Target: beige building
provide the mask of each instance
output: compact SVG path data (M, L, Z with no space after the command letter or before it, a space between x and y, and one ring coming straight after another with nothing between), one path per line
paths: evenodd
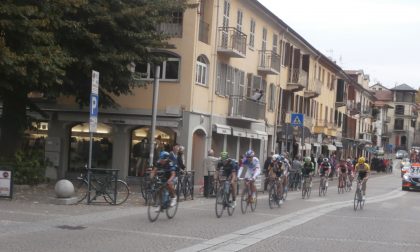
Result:
M202 183L203 171L203 160L209 148L213 148L217 154L224 150L228 151L231 157L238 159L249 149L253 149L262 162L270 151L289 152L293 155L300 153L307 155L311 153L329 155L337 151L341 152L354 147L345 139L350 139L348 118L357 119L357 137L370 144L371 138L371 117L357 114L348 117L349 88L352 83L358 91L353 99L359 104L363 115L369 110L371 103L369 92L365 93L366 79L353 79L336 64L321 53L295 31L256 0L201 0L197 8L174 14L173 22L158 26L161 31L174 36L169 42L175 47L167 50L155 49L155 53L162 55L166 60L160 64L161 69L157 121L157 132L154 138L157 145L155 157L163 148L168 150L176 142L186 147L184 159L188 169L196 172L196 184ZM133 95L116 97L120 107L115 109L100 109L98 131L94 136L93 163L95 167L118 168L122 177L141 176L149 155L146 142L142 141L150 136L153 81L155 74L153 64L139 65L134 67L147 85L133 90ZM47 137L47 154L58 168L58 176L63 177L78 173L86 162L88 146L88 109L82 111L69 99L60 99L57 104L44 104L43 107L53 116L36 134ZM291 113L304 113L304 128L290 126Z

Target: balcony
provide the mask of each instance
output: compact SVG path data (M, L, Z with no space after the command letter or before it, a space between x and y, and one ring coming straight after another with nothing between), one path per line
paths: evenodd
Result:
M202 20L200 20L199 29L199 41L203 42L204 43L208 44L209 30L209 24L205 22Z
M365 133L359 133L359 137L358 139L363 141L370 142L371 142L371 133L367 132L363 132Z
M313 132L314 134L318 134L325 133L325 131L327 123L325 120L316 120L315 123L315 127L314 125Z
M229 57L238 58L246 58L246 50L247 36L243 33L233 27L219 27L218 32L219 32L218 47L217 49L218 53L225 55Z
M299 91L307 87L308 81L308 73L305 71L301 69L297 68L289 68L288 73L287 89L292 91L295 92Z
M356 105L359 105L353 102L355 101L347 101L347 109L351 116L356 115L360 113L360 108Z
M361 111L360 116L363 117L372 117L370 118L374 117L372 115L372 108L370 107L366 107L368 108L361 109Z
M182 28L182 23L160 23L159 25L158 23L157 30L160 32L171 37L176 37L181 38L182 36L183 29Z
M405 132L409 130L409 126L407 125L394 125L394 132L398 133Z
M263 50L259 50L259 57L258 72L261 74L265 74L276 75L280 74L280 55L279 55L272 51Z
M266 104L262 102L253 100L247 97L239 96L229 96L229 110L228 117L231 119L238 119L251 121L265 120Z
M309 82L307 87L304 91L304 97L307 98L315 98L319 96L321 91L321 85L322 85L320 81L319 80L315 80L311 82Z

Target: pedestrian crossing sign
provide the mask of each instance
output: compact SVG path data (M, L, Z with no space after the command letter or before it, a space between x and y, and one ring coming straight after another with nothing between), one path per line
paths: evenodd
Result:
M291 114L291 125L294 126L303 126L303 123L304 119L303 114L299 113L300 114L296 113L292 113L294 114Z

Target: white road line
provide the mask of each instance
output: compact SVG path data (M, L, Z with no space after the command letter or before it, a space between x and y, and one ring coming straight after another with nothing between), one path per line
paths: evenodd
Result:
M353 205L353 200L325 204L298 211L294 213L278 217L266 222L260 223L234 232L230 234L221 236L195 245L177 251L238 251L255 244L261 241L279 234L284 231L302 224L331 212L345 207L349 207ZM374 197L368 199L367 204L371 203L384 201L403 196L407 192L403 192L398 189L388 193Z
M370 216L371 217L359 216L353 216L343 215L327 214L327 216L332 217L334 217L342 219L359 219L375 221L392 221L399 222L416 223L420 224L420 221L416 219L410 219L404 218L406 219L396 218L385 218Z

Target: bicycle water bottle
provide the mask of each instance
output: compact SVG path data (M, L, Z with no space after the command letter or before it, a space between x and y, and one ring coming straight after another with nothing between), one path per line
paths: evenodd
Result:
M224 189L226 194L229 193L229 181L225 181L225 185Z

